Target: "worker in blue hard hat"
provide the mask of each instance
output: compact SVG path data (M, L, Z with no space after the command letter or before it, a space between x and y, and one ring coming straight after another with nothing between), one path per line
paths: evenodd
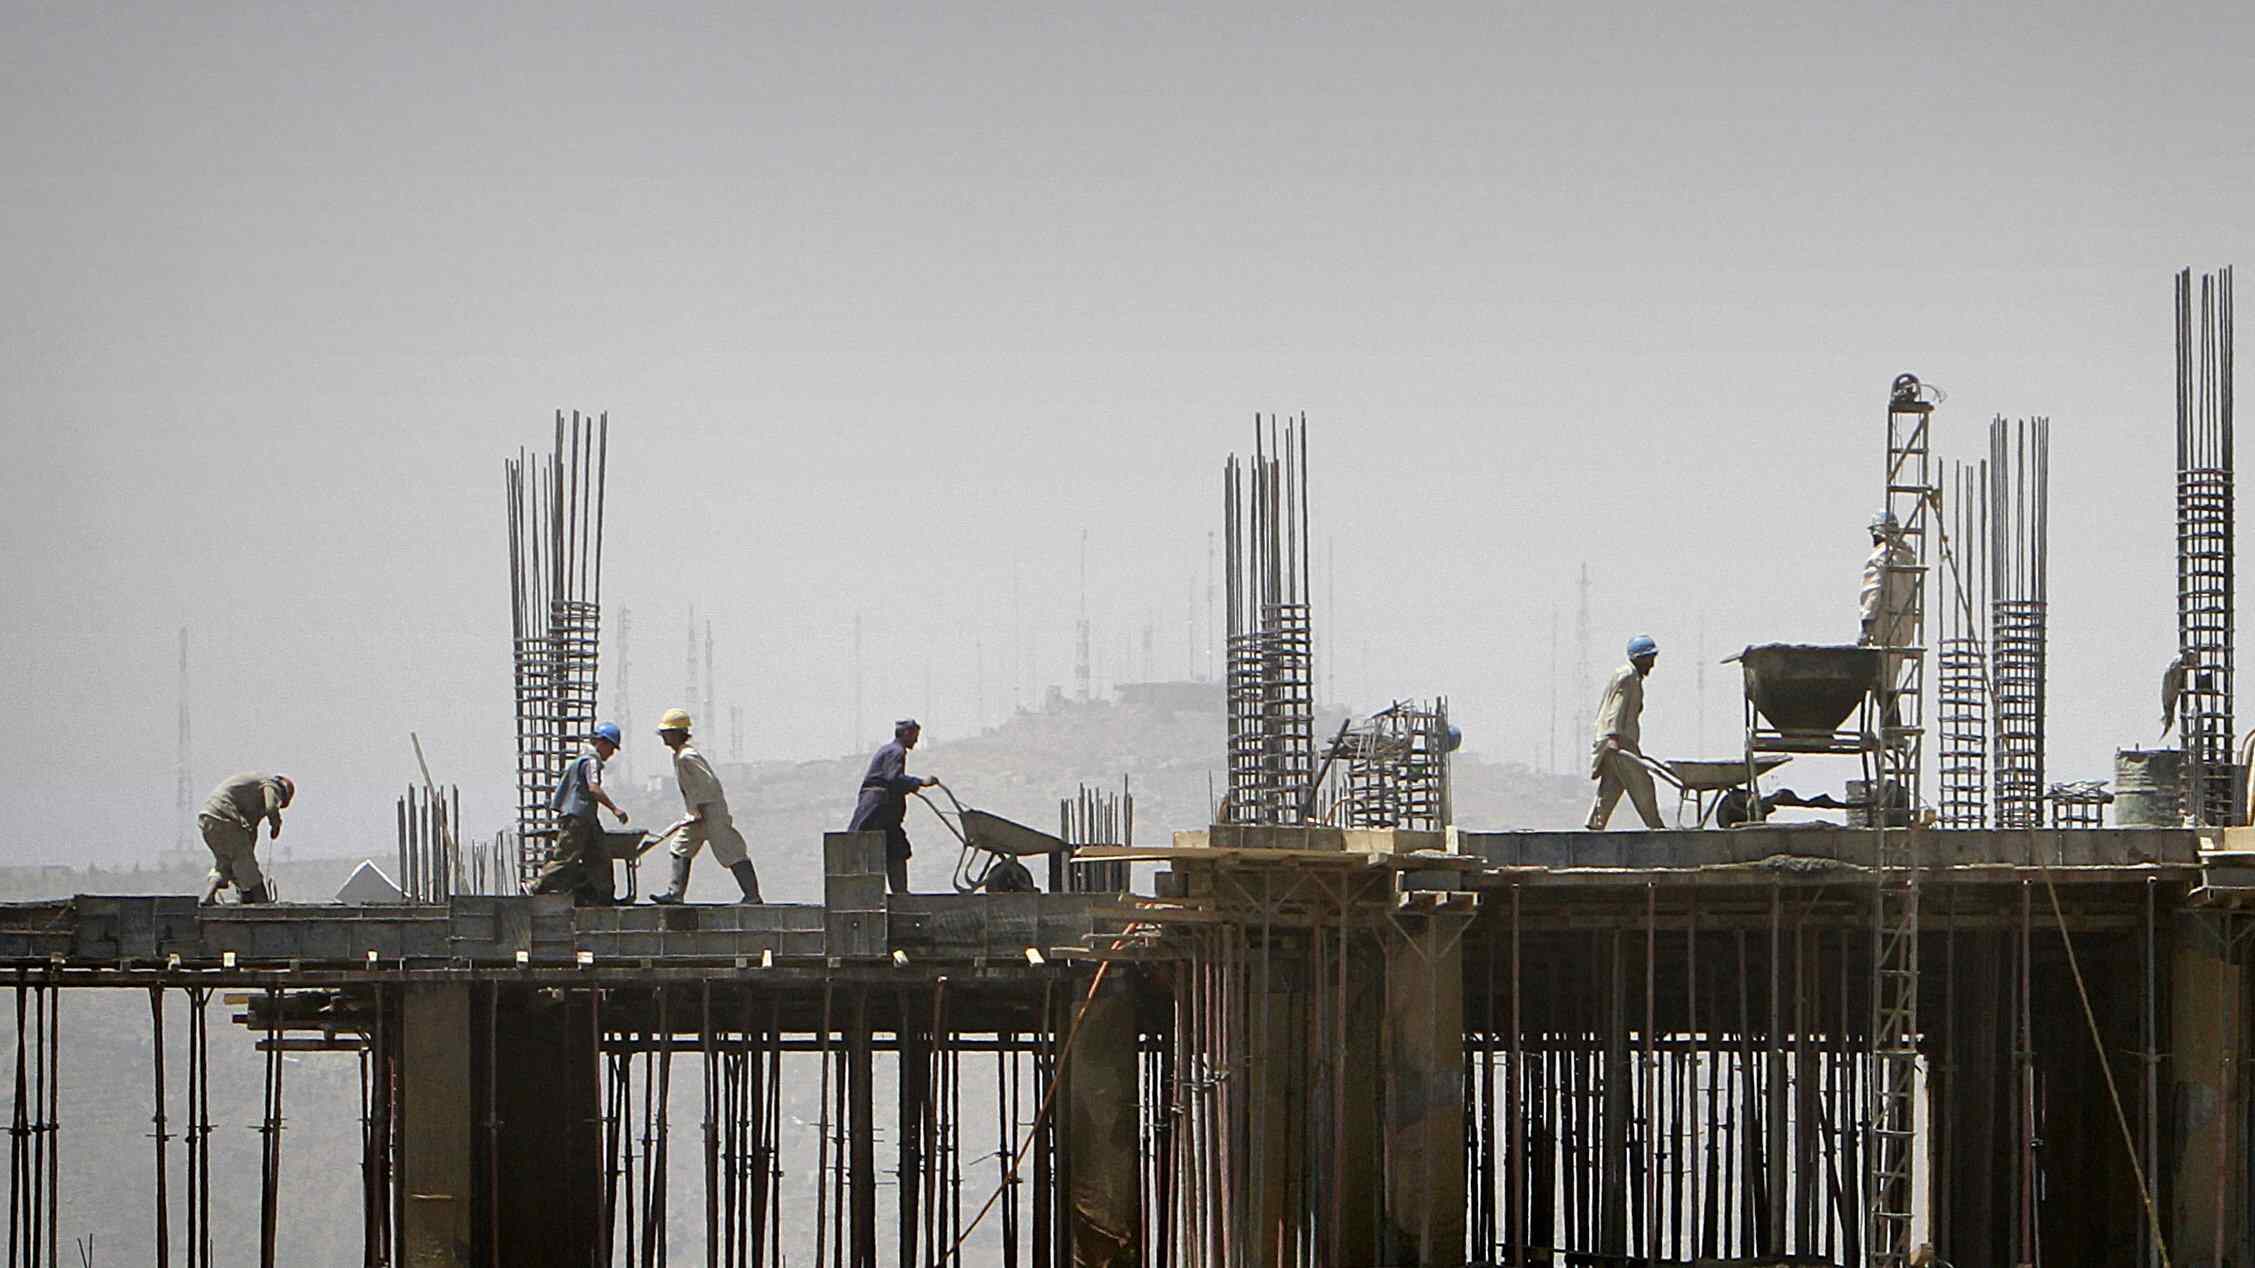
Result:
M588 747L569 764L551 796L550 805L557 815L557 830L551 855L534 883L533 893L569 893L581 904L608 904L612 899L610 860L598 842L598 806L609 808L623 826L629 815L610 798L603 786L604 764L619 750L622 737L617 725L604 721L591 729Z
M1641 713L1643 705L1643 681L1655 666L1659 649L1655 640L1646 634L1632 637L1626 646L1627 663L1614 671L1608 680L1596 720L1590 777L1599 783L1586 826L1591 831L1603 830L1625 790L1646 828L1657 830L1665 827L1658 810L1654 783L1641 750Z

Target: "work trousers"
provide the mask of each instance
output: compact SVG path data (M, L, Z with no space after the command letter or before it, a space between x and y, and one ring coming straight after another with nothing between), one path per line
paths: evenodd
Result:
M683 829L670 851L672 858L685 861L693 860L708 843L717 859L725 868L747 861L747 847L743 837L733 824L729 809L724 801L701 805L702 818L690 821Z
M221 884L232 884L238 891L246 893L263 885L264 880L255 855L256 828L207 815L199 816L200 833L215 860L210 875Z
M1596 763L1599 774L1596 796L1586 824L1589 830L1603 830L1622 795L1626 791L1646 829L1659 830L1665 827L1657 807L1655 785L1650 771L1625 752L1617 750L1601 754Z
M598 824L593 815L560 818L554 851L534 883L532 893L568 893L582 902L608 901L611 896L609 860L603 856L598 843Z

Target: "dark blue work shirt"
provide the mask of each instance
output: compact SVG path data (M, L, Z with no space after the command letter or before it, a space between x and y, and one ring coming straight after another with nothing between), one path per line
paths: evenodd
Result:
M921 779L905 774L906 747L896 740L882 747L873 757L861 783L858 799L848 831L898 830L902 827L906 813L906 797L922 786Z

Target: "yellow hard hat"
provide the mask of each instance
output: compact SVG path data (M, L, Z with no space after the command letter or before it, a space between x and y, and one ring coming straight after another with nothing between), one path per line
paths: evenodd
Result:
M685 732L691 730L691 717L685 709L675 708L666 711L660 718L660 730L677 730Z

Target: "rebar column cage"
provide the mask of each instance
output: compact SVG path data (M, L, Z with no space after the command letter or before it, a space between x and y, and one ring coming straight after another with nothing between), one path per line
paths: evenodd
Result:
M1309 609L1305 603L1281 603L1264 609L1264 624L1269 632L1263 644L1262 699L1262 733L1265 739L1257 801L1265 809L1264 822L1290 822L1298 819L1313 773L1313 685L1312 634Z
M2045 631L2044 603L2022 600L1997 600L1992 605L1993 667L1996 705L1995 736L1997 759L1994 784L1995 822L1999 828L2031 828L2043 823Z
M1987 478L1986 463L1952 465L1942 546L1944 584L1936 610L1936 724L1938 744L1938 825L1945 828L1983 828L1988 822L1989 679L1983 614L1987 607Z
M1995 827L2011 829L2040 827L2044 822L2045 713L2048 580L2048 418L2009 421L1999 416L1991 422L1989 468L1991 640Z
M1255 453L1248 463L1232 455L1224 471L1224 522L1226 549L1229 764L1229 795L1216 814L1219 822L1235 824L1299 823L1308 812L1314 768L1314 686L1305 421L1255 417Z
M2072 781L2052 784L2047 793L2053 828L2098 828L2103 826L2106 806L2114 800L2103 781Z
M520 453L504 462L512 597L513 702L515 714L517 826L521 843L519 881L529 884L552 851L556 825L549 801L563 770L594 724L598 685L602 532L607 468L607 416L556 413L553 452L543 456Z
M2232 270L2200 277L2197 315L2190 269L2176 276L2178 629L2181 653L2193 659L2178 702L2179 731L2185 753L2183 806L2196 824L2229 825L2238 819L2232 791L2234 780L2234 538Z
M1345 760L1344 786L1334 818L1347 827L1442 831L1453 821L1449 768L1450 739L1446 699L1429 702L1396 702L1347 731L1340 742L1340 754Z

